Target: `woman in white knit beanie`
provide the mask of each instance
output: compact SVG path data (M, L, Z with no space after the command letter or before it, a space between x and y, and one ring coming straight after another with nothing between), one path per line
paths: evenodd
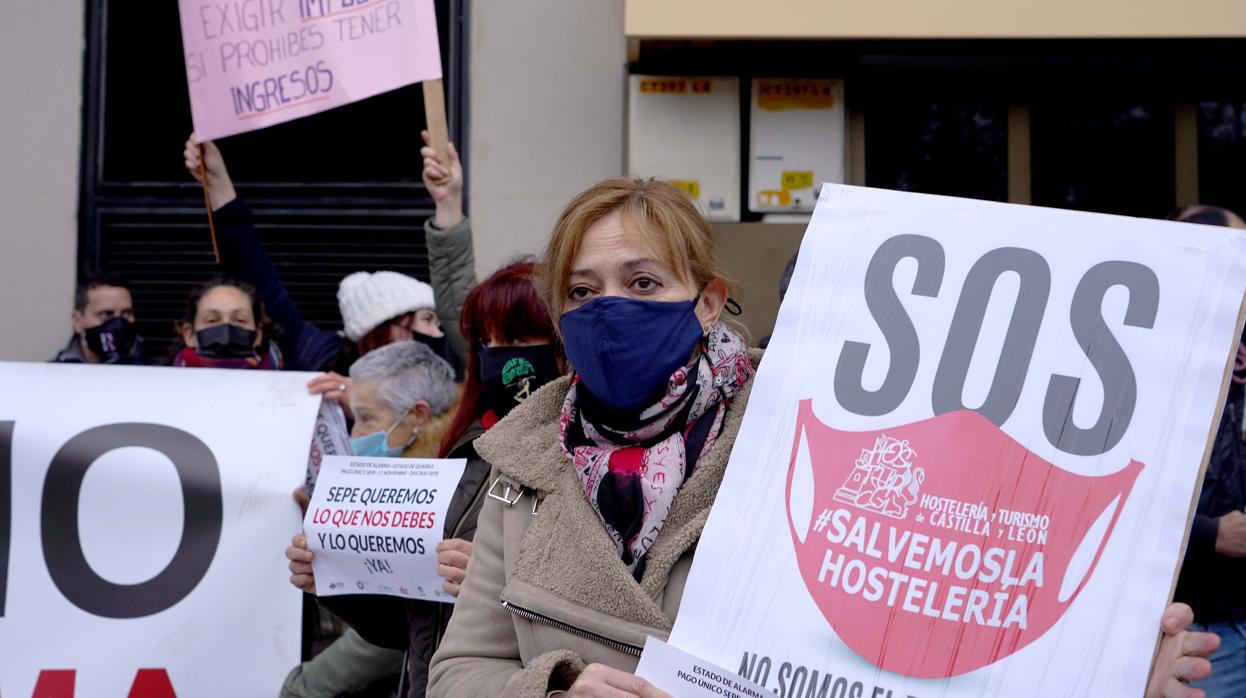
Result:
M346 337L357 344L360 357L392 342L416 340L426 344L455 369L456 376L461 380L461 363L441 328L437 313L433 288L428 284L401 273L392 271L354 272L341 280L337 294Z
M430 285L402 273L391 271L356 272L344 277L340 283L337 296L346 336L351 340L360 344L361 355L393 341L409 340L414 331L432 337L444 336L438 320L433 289Z

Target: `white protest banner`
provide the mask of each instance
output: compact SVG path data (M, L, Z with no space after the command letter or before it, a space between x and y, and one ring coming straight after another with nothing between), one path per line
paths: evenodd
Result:
M453 604L453 598L443 591L441 578L437 575L436 546L443 538L446 514L451 500L466 467L466 459L416 459L331 456L324 459L316 489L303 524L309 547L314 553L313 568L318 595L379 594Z
M183 698L274 696L286 674L300 659L301 597L291 585L281 553L298 528L299 511L290 494L303 480L318 398L307 394L308 374L290 372L44 364L0 363L0 558L0 695L10 698L37 696Z
M634 673L675 698L770 698L773 693L731 672L709 663L649 635Z
M435 13L432 0L204 0L178 0L194 128L200 141L211 140L300 118L424 80L440 79L442 75Z
M1246 238L1228 229L857 188L827 184L813 216L717 500L698 548L670 643L787 696L1027 697L1141 695L1227 380L1246 286Z

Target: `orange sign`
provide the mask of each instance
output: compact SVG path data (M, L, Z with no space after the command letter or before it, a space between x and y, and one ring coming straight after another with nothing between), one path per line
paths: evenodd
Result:
M834 89L836 80L826 79L791 79L789 80L761 80L758 92L758 106L766 110L801 109L831 109L835 103Z

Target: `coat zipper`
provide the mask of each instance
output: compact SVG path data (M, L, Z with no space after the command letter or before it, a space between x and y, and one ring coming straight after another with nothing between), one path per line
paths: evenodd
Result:
M546 625L558 629L576 636L597 642L617 651L639 657L642 652L642 648L637 646L613 640L596 633L576 627L522 607L517 606L507 601L503 601L502 605L513 614L529 621Z

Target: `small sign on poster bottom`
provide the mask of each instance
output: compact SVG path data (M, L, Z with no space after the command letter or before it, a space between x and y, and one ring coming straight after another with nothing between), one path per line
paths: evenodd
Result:
M674 698L767 698L775 694L736 674L704 661L665 642L651 636L646 638L645 646L635 673Z

